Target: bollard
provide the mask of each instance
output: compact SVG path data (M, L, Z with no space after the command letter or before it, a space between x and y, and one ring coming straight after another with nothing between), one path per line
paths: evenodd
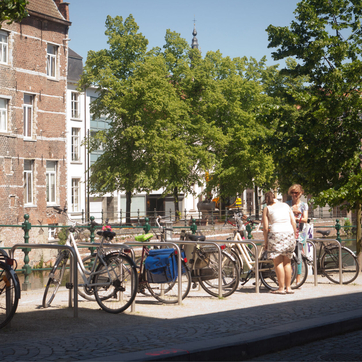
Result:
M336 240L341 243L340 233L341 225L339 223L339 219L336 219L335 230L336 228L337 235Z
M31 289L31 284L29 281L29 277L31 273L32 269L30 265L29 264L30 259L29 256L30 248L23 248L22 250L24 253L24 265L22 269L23 269L24 275L24 282L22 285L22 290L26 291ZM27 245L29 242L29 231L31 228L31 223L27 220L29 220L29 215L25 213L24 217L25 221L22 225L22 229L24 230L24 241Z

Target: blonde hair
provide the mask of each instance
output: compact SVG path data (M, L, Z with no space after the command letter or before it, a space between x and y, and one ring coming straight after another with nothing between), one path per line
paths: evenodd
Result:
M303 194L304 192L304 191L301 185L299 184L295 184L291 186L288 191L288 194L291 195L291 192L295 190L296 191L300 194Z

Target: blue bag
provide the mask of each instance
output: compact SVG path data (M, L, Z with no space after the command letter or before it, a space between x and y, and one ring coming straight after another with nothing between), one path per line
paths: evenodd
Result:
M175 281L177 278L177 257L173 248L169 248L165 249L160 249L150 250L148 255L145 261L145 268L147 272L147 279L149 283L165 283Z

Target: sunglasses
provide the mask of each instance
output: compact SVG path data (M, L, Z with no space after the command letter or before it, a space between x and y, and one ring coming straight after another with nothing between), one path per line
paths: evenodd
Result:
M292 191L291 194L299 194L299 192Z

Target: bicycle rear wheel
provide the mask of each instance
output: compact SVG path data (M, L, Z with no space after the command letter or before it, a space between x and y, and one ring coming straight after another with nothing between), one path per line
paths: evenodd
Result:
M237 288L239 284L240 278L240 271L237 262L228 254L222 251L221 271L222 283L221 287L222 291L222 297L227 297L234 293ZM201 274L203 269L208 269L213 273L209 276L200 276L199 279L200 284L203 289L212 296L219 297L218 288L219 290L219 256L218 252L211 252L206 254L209 259L209 263L207 268L200 269Z
M94 294L97 302L102 309L110 313L118 313L122 312L128 308L136 297L138 286L137 270L134 262L130 257L117 253L113 253L106 256L105 261L105 266L101 261L96 270L96 274L93 279L94 289Z
M321 258L321 263L322 273L331 281L338 284L339 282L339 249L337 246L330 248L324 248L324 252ZM347 284L353 282L357 277L359 273L359 264L357 259L354 255L348 248L342 247L342 280L343 284Z
M277 290L279 287L279 285L276 273L274 268L274 264L272 260L268 261L261 261L259 264L259 268L261 271L259 272L259 276L262 283L267 289L272 290ZM297 264L293 258L291 262L292 271L291 284L292 285L296 277L297 269Z
M295 273L295 281L294 285L293 282L291 288L293 289L297 289L301 287L305 282L308 276L308 265L305 257L303 255L302 257L302 268L299 281L297 284L296 281L297 273ZM298 266L298 264L296 262L292 264L292 268L297 268ZM294 271L293 272L294 274Z
M49 307L54 299L57 292L62 282L63 277L65 272L66 266L69 256L69 252L62 252L57 259L52 270L51 270L47 284L44 292L42 304L44 308Z
M0 328L4 327L10 322L14 315L16 311L18 305L18 301L20 296L20 285L16 273L9 266L2 262L0 262Z
M162 302L166 304L173 304L178 302L178 277L175 281L164 283L151 283L147 282L147 288L153 297ZM186 265L182 259L182 281L181 279L182 287L182 299L186 298L190 290L191 286L191 274ZM147 279L147 272L146 274L146 281Z

